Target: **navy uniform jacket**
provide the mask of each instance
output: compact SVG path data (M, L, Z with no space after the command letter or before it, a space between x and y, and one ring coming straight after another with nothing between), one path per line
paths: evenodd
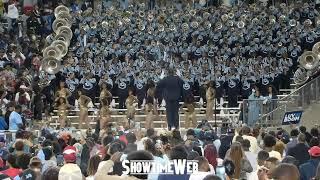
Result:
M182 92L183 82L181 78L177 76L167 76L159 82L159 90L160 88L163 92L163 98L167 101L175 101L180 99L182 95Z

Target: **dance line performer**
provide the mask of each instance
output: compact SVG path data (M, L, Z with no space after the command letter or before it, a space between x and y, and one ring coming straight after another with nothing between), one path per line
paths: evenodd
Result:
M168 76L163 79L159 82L159 89L162 90L164 99L166 104L166 116L168 125L168 129L171 130L173 127L177 129L179 128L179 99L181 98L182 94L183 80L179 77L175 75L175 73L174 69L170 68L168 71Z
M133 90L131 89L129 89L128 93L129 95L126 100L125 103L127 110L127 116L126 116L128 120L133 120L135 115L136 107L136 103L138 103L138 99L133 94Z
M58 108L58 117L59 115L60 128L64 128L66 126L66 122L68 113L68 109L72 107L68 104L68 103L65 97L58 97L55 103L55 107Z
M111 112L109 108L109 102L107 98L104 98L100 100L100 107L101 105L99 115L100 116L99 121L100 119L100 127L101 133L105 131L107 128L108 121L109 123L111 119Z
M155 98L155 87L153 86L147 90L146 104L145 107L146 118L145 123L145 128L148 129L153 127L153 122L155 118L156 117L154 116L158 114L157 109L157 102Z
M90 125L88 119L88 105L91 101L91 98L83 94L82 90L79 90L78 93L78 100L80 112L79 115L79 129L82 129L82 125L84 121L85 122L87 126L87 128L90 128Z
M196 127L197 123L195 109L196 106L194 102L194 98L193 94L189 94L185 99L185 101L181 108L184 108L185 106L186 110L184 111L185 115L185 129L192 128Z
M213 110L215 98L215 91L213 81L210 81L207 86L206 95L206 117L208 121L211 120L213 120Z

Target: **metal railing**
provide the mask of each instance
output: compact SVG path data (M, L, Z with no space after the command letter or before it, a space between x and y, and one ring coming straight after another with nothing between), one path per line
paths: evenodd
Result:
M284 116L285 112L292 111L302 110L307 108L312 104L320 101L320 76L313 79L304 85L298 88L288 95L282 98L278 99L270 99L266 101L265 99L247 99L243 100L243 109L242 107L243 122L251 126L258 124L269 126L277 126L281 125L282 120Z

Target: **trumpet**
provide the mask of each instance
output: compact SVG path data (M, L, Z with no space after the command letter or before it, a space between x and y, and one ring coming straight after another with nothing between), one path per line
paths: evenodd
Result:
M228 15L227 14L223 14L221 17L222 21L225 22L228 20Z
M161 33L162 32L164 31L164 25L163 24L159 24L158 29Z
M182 26L182 30L185 32L189 30L189 26L188 23L184 23L180 26Z

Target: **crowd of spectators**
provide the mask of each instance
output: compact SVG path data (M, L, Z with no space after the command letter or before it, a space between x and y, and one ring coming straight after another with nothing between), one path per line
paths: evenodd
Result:
M1 171L0 175L2 179L41 179L45 180L70 179L102 179L150 179L155 180L174 179L207 180L232 179L265 180L269 179L300 180L319 179L320 160L319 129L315 127L308 131L302 126L294 128L289 132L282 129L273 130L256 127L252 129L246 126L237 129L227 128L221 128L221 134L217 134L207 123L197 129L190 129L181 134L179 130L170 131L149 129L143 131L135 129L125 130L120 126L113 125L103 138L94 133L88 132L84 135L79 132L60 132L59 134L52 132L48 129L43 129L40 137L34 136L31 132L23 131L17 132L13 141L7 136L1 137L0 150L0 165ZM123 174L124 168L122 164L122 160L153 160L164 165L174 159L180 159L197 160L199 168L199 173L178 175L152 174Z

